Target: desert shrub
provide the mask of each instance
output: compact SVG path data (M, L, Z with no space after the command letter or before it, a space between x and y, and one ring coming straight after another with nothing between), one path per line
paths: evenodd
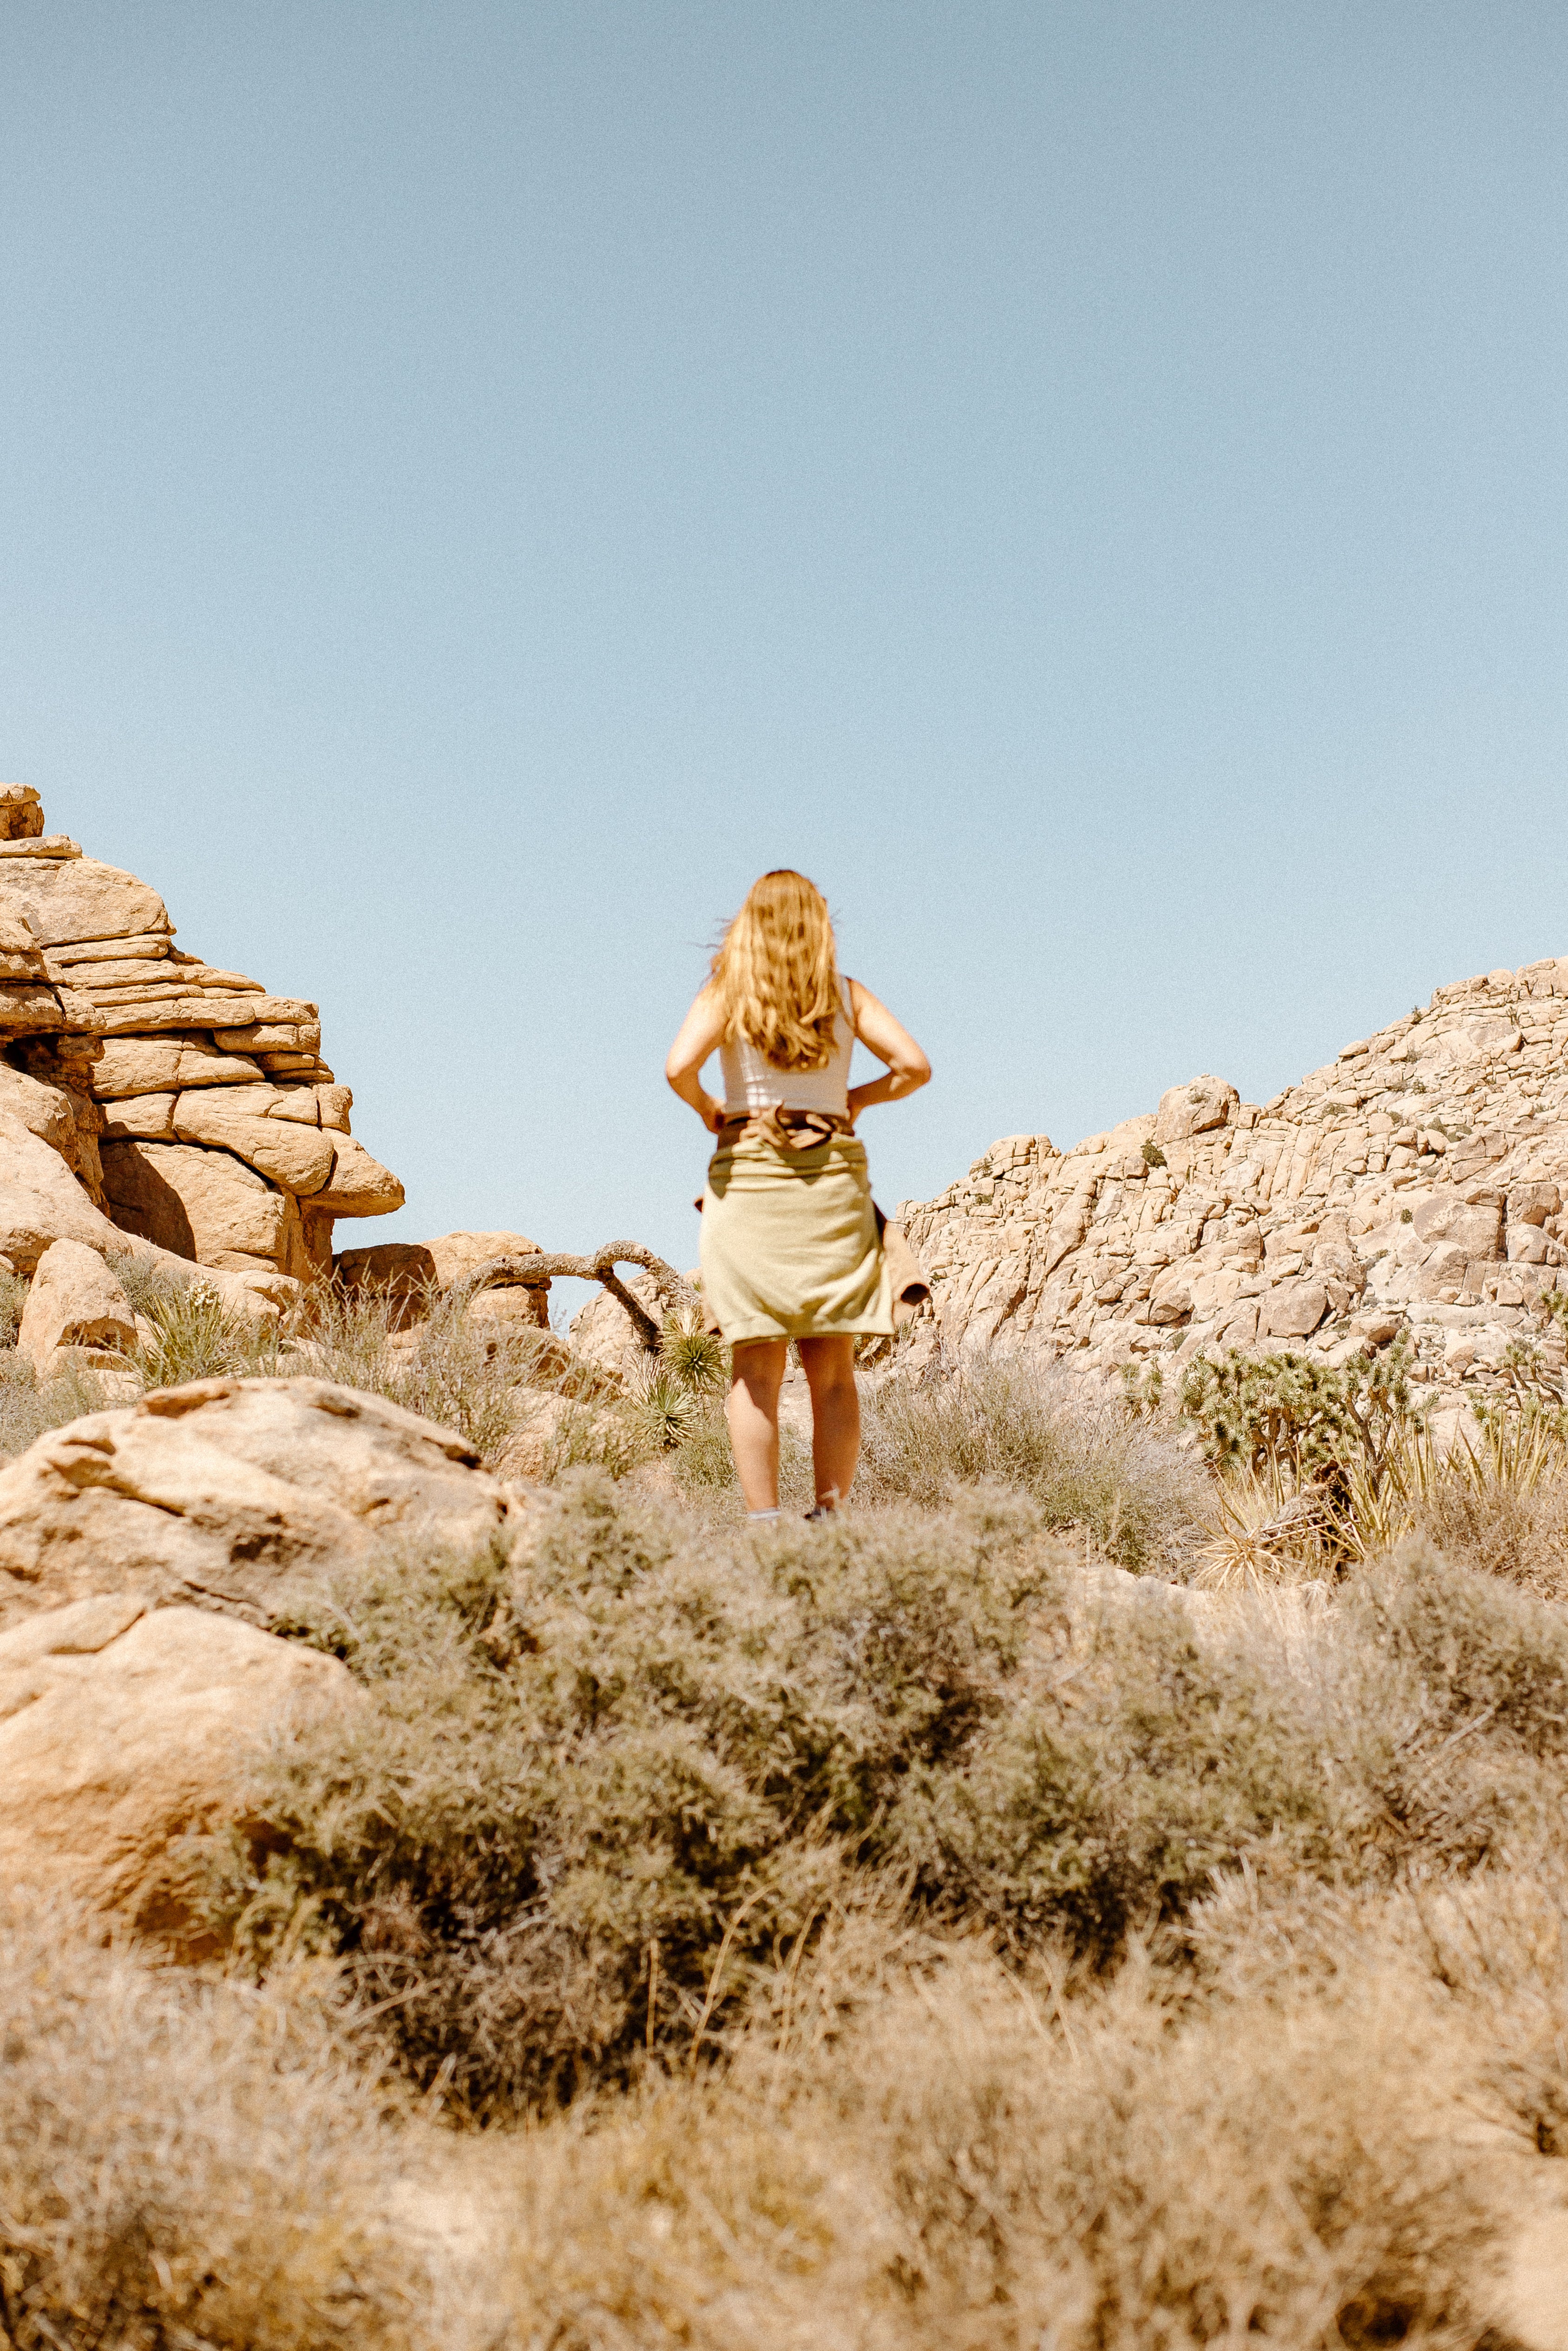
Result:
M596 1403L573 1397L558 1420L547 1450L542 1474L544 1483L557 1484L575 1469L600 1469L619 1480L647 1462L657 1447L646 1422L615 1398Z
M1425 1721L1446 1736L1472 1737L1479 1729L1507 1737L1533 1757L1568 1754L1568 1616L1552 1603L1444 1558L1418 1541L1406 1545L1396 1559L1353 1580L1343 1604L1344 1636L1350 1646L1381 1656L1395 1672L1405 1668L1416 1685Z
M259 1959L304 1914L394 2009L402 2049L423 2079L451 2061L455 2090L477 2107L623 2068L637 2047L699 2040L727 2011L768 1953L809 1931L851 1856L899 1857L886 1826L906 1773L956 1761L978 1723L1000 1704L1019 1658L1029 1608L1061 1573L1028 1505L978 1498L940 1520L894 1512L874 1520L697 1542L679 1517L581 1472L547 1509L528 1557L506 1583L495 1562L395 1561L371 1590L324 1591L300 1629L344 1656L370 1689L366 1707L281 1749L251 1801L258 1839L219 1858L215 1909Z
M983 1491L945 1512L893 1511L754 1535L708 1527L580 1473L541 1512L528 1556L515 1564L405 1556L306 1604L298 1631L344 1656L370 1693L363 1708L307 1727L279 1748L249 1796L247 1837L208 1855L214 1917L258 1968L294 1938L340 1952L391 2020L402 2060L423 2082L445 2070L476 2113L627 2074L642 2052L705 2051L813 1931L851 1876L873 1869L928 1918L990 1932L1016 1954L1063 1935L1102 1964L1145 1921L1179 1917L1238 1865L1374 1885L1415 1864L1430 1873L1472 1870L1511 1833L1552 1836L1563 1790L1564 1636L1547 1604L1418 1551L1357 1581L1342 1603L1292 1622L1075 1569L1026 1499Z
M686 1494L738 1489L727 1426L721 1405L711 1401L692 1416L673 1456L672 1464L678 1488ZM786 1432L781 1432L780 1444L782 1473Z
M59 2346L214 2346L215 2351L303 2351L329 2338L391 2347L423 2341L431 2285L391 2207L404 2169L380 2097L346 2059L319 2011L151 1969L112 1947L84 1919L15 1897L0 1905L0 1992L5 2062L0 2066L0 2328L16 2351L59 2351Z
M14 1348L16 1343L21 1319L26 1305L29 1284L7 1267L0 1267L0 1348Z
M402 1328L404 1301L373 1290L350 1296L322 1285L307 1301L297 1358L284 1366L377 1395L459 1433L488 1462L502 1453L514 1424L514 1397L518 1386L537 1384L537 1357L549 1343L549 1333L509 1332L498 1339L494 1326L476 1322L468 1312L468 1292L460 1286L433 1303L411 1348L390 1348L388 1340Z
M664 2083L590 2129L567 2121L532 2137L507 2178L508 2346L674 2340L721 2351L753 2343L927 2351L1183 2351L1218 2343L1474 2345L1495 2308L1493 2279L1509 2221L1504 2184L1479 2172L1463 2141L1484 2114L1522 2155L1531 2143L1488 2075L1499 2002L1453 1999L1420 1949L1368 1950L1347 1936L1335 1970L1218 1985L1200 2002L1185 1981L1137 1954L1106 1984L1074 1983L1057 1963L1010 1976L980 1949L901 1949L890 1927L871 1965L852 1917L821 1939L778 2019L755 2020L720 2076Z
M954 1917L988 1922L1016 1946L1064 1928L1092 1949L1112 1950L1132 1926L1178 1911L1207 1889L1216 1873L1265 1845L1293 1867L1366 1867L1381 1823L1377 1790L1394 1764L1388 1743L1353 1705L1349 1744L1343 1718L1312 1702L1269 1644L1224 1644L1203 1638L1187 1601L1151 1586L1133 1598L1113 1593L1080 1606L1011 1702L973 1743L963 1772L913 1771L900 1796L895 1831L924 1889Z
M109 1259L110 1268L121 1286L134 1311L144 1312L169 1301L193 1281L200 1279L200 1270L193 1261L187 1273L180 1271L168 1260L140 1257L129 1252Z
M692 1309L682 1314L664 1316L657 1358L650 1358L632 1382L628 1417L649 1455L668 1454L678 1458L677 1475L683 1487L724 1486L735 1483L721 1398L729 1378L730 1352L721 1338L703 1328L699 1312Z
M665 1362L651 1361L632 1381L628 1408L633 1424L645 1438L651 1452L674 1451L694 1434L703 1416L703 1397L686 1385Z
M276 1375L281 1367L278 1324L256 1322L226 1306L217 1290L196 1274L184 1283L159 1275L138 1283L137 1313L152 1327L140 1337L131 1363L150 1388L171 1387L206 1378Z
M862 1503L906 1499L935 1508L977 1480L1013 1486L1036 1500L1051 1527L1085 1527L1106 1556L1133 1570L1170 1568L1194 1533L1205 1501L1202 1475L1163 1429L1135 1423L1115 1404L1089 1398L1072 1380L1000 1359L939 1381L917 1384L891 1380L862 1401L863 1451L854 1492Z
M1476 1428L1441 1459L1424 1464L1425 1475L1412 1482L1407 1517L1445 1555L1557 1597L1568 1596L1568 1446L1555 1413L1534 1411L1528 1400L1522 1409L1489 1412Z
M690 1310L679 1315L665 1315L661 1333L660 1359L678 1384L695 1397L720 1395L728 1382L731 1352L721 1337L704 1328L699 1312Z
M1419 1421L1408 1377L1408 1351L1402 1341L1376 1354L1360 1351L1336 1369L1286 1352L1254 1360L1231 1348L1218 1363L1199 1353L1186 1367L1179 1408L1198 1428L1205 1457L1223 1470L1246 1470L1259 1476L1288 1474L1298 1486L1313 1478L1333 1481L1347 1492L1352 1475L1358 1475L1375 1490L1401 1445Z
M531 1373L530 1353L539 1344L521 1335L497 1343L493 1332L470 1319L466 1294L457 1290L440 1301L419 1328L418 1341L405 1364L390 1375L392 1399L444 1427L455 1428L486 1458L493 1458L504 1444L512 1424L511 1391Z
M1223 1871L1239 1865L1375 1884L1415 1862L1427 1872L1469 1871L1498 1849L1511 1829L1551 1836L1568 1746L1568 1624L1552 1605L1445 1561L1418 1543L1354 1580L1304 1641L1234 1602L1218 1623L1179 1595L1149 1588L1077 1611L1049 1658L973 1740L962 1773L912 1772L899 1801L895 1833L924 1886L958 1917L989 1922L1016 1943L1064 1926L1090 1948L1110 1949L1144 1919L1181 1915Z
M1264 1475L1243 1468L1215 1483L1206 1538L1193 1555L1188 1580L1198 1589L1223 1591L1239 1587L1257 1589L1337 1580L1352 1551L1364 1534L1366 1555L1391 1547L1381 1524L1375 1541L1367 1511L1356 1511L1354 1494L1347 1515L1337 1494L1314 1483L1298 1491L1277 1470ZM1376 1516L1385 1521L1391 1514L1385 1508ZM1406 1519L1401 1512L1397 1527L1404 1531Z
M108 1395L102 1383L89 1373L74 1367L39 1386L31 1360L12 1351L0 1353L0 1458L15 1458L48 1431L105 1408Z

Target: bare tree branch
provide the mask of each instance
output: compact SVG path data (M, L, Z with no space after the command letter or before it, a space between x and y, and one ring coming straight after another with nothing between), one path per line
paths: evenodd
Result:
M640 1245L624 1239L605 1243L590 1257L561 1254L502 1255L484 1261L465 1278L463 1287L472 1295L490 1286L543 1287L555 1276L598 1280L625 1311L645 1351L656 1353L660 1340L660 1326L616 1274L616 1265L632 1263L649 1274L665 1311L676 1314L695 1303L692 1290L671 1265Z

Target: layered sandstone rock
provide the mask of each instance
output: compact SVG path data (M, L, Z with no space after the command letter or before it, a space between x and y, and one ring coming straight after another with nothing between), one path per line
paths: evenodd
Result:
M1043 1134L1004 1137L938 1198L898 1212L932 1281L940 1332L950 1348L1016 1343L1097 1369L1150 1354L1186 1359L1202 1348L1295 1349L1326 1361L1407 1332L1420 1369L1437 1381L1495 1384L1511 1350L1540 1348L1545 1369L1562 1361L1563 1343L1541 1302L1568 1274L1568 958L1458 982L1260 1108L1207 1074L1167 1092L1157 1110L1061 1152Z
M349 1134L351 1095L321 1060L319 1013L313 1003L270 996L259 983L181 950L162 898L138 877L83 856L75 841L45 835L37 793L16 786L0 789L0 1109L50 1144L115 1226L183 1259L232 1272L308 1280L330 1266L334 1219L384 1214L402 1205L402 1186Z

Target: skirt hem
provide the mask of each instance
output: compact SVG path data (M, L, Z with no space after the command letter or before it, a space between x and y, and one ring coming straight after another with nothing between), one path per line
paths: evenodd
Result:
M774 1341L789 1341L816 1337L891 1337L895 1333L892 1317L812 1327L812 1318L800 1318L806 1327L798 1327L793 1323L787 1326L776 1321L762 1326L726 1330L721 1332L727 1343L732 1345Z

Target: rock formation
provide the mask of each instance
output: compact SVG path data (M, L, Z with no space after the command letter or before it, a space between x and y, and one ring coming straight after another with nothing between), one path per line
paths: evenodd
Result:
M383 1399L312 1378L209 1380L150 1394L132 1405L91 1415L46 1435L0 1472L0 1628L37 1612L106 1594L154 1606L188 1603L219 1608L267 1625L291 1577L368 1558L381 1539L415 1531L466 1549L498 1536L508 1523L508 1497L462 1438Z
M260 984L179 949L162 899L139 878L89 858L64 836L47 836L37 792L16 785L0 788L0 1107L58 1153L90 1199L121 1230L213 1269L304 1281L330 1267L334 1219L384 1214L402 1205L402 1186L350 1135L350 1093L319 1058L320 1025L315 1004L268 996Z
M62 1893L118 1914L141 1929L182 1939L188 1921L181 1865L170 1855L176 1840L235 1816L245 1765L278 1722L307 1708L350 1707L358 1695L344 1666L303 1646L185 1605L147 1613L135 1598L106 1595L48 1610L0 1635L0 1778L7 1799L0 1810L0 1884L41 1895Z
M134 1313L122 1285L104 1258L83 1243L64 1238L54 1241L38 1259L20 1320L16 1342L18 1351L30 1361L40 1387L67 1368L62 1350L82 1369L121 1370L137 1340Z
M939 1332L949 1349L1017 1343L1088 1368L1235 1346L1254 1353L1287 1347L1329 1362L1406 1332L1419 1374L1479 1386L1562 1364L1563 1342L1542 1303L1568 1279L1568 972L1565 958L1458 982L1260 1107L1240 1102L1235 1088L1207 1074L1165 1093L1156 1113L1131 1119L1062 1153L1039 1134L1004 1137L935 1201L904 1204L898 1215L932 1281Z
M538 1254L537 1244L518 1233L498 1232L455 1232L423 1243L386 1243L342 1252L334 1262L340 1285L349 1297L379 1295L392 1310L394 1329L408 1330L425 1319L433 1307L492 1260L508 1257L529 1258ZM497 1280L473 1293L467 1308L472 1320L495 1326L497 1332L549 1329L549 1281L546 1276L533 1281Z

